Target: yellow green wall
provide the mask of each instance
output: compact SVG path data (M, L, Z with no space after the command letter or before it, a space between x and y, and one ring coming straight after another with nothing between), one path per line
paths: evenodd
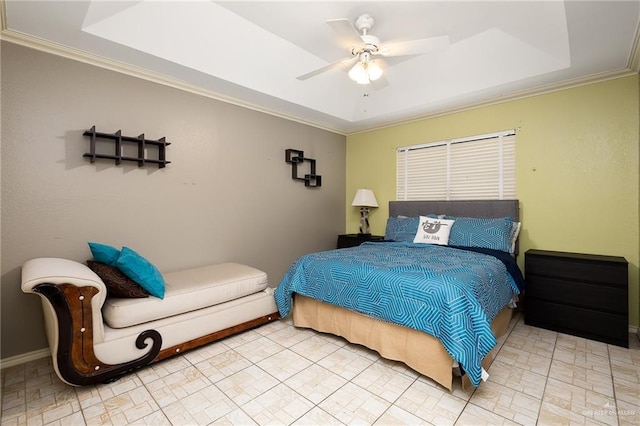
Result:
M380 207L371 211L370 220L373 234L383 235L388 214L388 200L394 200L396 191L395 160L397 147L516 128L516 182L523 226L520 238L521 253L531 248L624 256L629 263L629 293L630 325L637 327L639 323L639 254L640 250L639 227L640 100L638 75L608 81L422 120L347 137L346 216L347 232L358 232L359 212L350 203L357 189L366 187L373 189ZM519 260L522 267L524 255Z

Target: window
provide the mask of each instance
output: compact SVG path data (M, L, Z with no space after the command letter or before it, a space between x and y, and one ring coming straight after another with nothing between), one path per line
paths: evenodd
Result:
M503 132L412 146L397 148L397 200L446 200L469 199L515 199L515 131L511 130Z

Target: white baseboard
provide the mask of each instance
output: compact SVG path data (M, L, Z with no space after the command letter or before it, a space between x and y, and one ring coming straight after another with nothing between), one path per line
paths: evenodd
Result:
M26 363L32 361L51 356L51 352L49 348L38 350L15 356L0 360L0 369L3 369Z

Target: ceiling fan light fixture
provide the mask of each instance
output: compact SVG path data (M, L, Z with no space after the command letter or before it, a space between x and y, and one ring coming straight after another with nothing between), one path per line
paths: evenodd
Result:
M350 78L359 84L369 84L369 77L367 72L366 65L362 62L357 62L351 69L348 74Z
M374 81L381 77L383 73L382 69L375 61L371 61L370 63L369 61L367 68L367 72L368 76L371 81Z
M372 81L376 80L382 76L383 72L379 65L375 61L371 61L368 52L366 52L360 55L360 60L354 65L349 72L349 77L357 83L360 84L368 84Z

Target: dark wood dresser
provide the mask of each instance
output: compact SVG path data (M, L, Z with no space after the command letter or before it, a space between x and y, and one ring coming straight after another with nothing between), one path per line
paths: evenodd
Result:
M591 339L628 348L628 262L622 257L534 250L528 250L525 254L526 295L525 300L525 323L531 325Z

